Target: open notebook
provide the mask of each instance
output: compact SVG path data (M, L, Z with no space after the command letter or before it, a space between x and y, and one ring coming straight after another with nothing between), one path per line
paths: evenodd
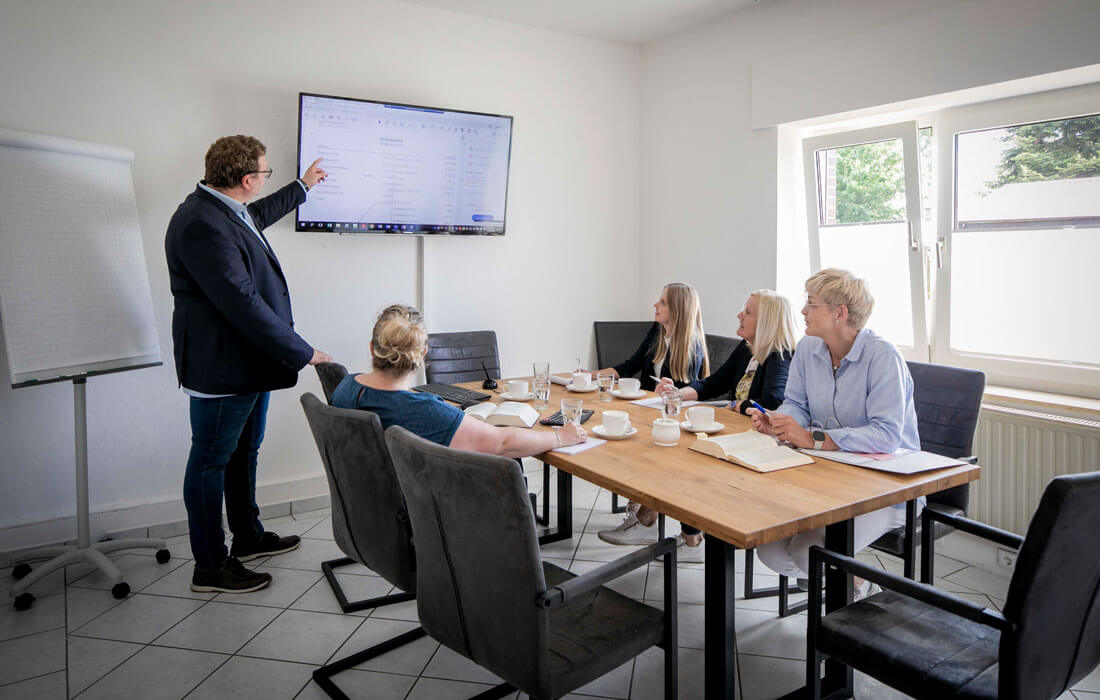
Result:
M760 472L767 472L814 463L813 459L790 448L779 445L773 437L750 430L746 432L700 438L688 448Z

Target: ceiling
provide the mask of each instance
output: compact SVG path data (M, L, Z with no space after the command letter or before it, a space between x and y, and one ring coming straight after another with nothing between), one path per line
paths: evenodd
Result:
M403 0L406 2L580 35L635 44L645 43L753 4L758 0Z

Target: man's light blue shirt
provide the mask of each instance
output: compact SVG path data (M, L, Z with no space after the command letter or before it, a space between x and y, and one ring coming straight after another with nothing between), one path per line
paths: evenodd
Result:
M235 213L256 236L265 249L273 253L252 220L246 203L242 203L200 182L199 187L223 203ZM207 399L222 398L234 395L230 394L208 394L181 387L184 393L193 398L203 398ZM300 178L295 181L308 193L308 189Z
M806 336L799 343L790 366L784 402L776 411L793 416L804 428L819 427L825 431L841 451L865 453L892 453L902 450L920 450L920 444L913 395L913 383L905 361L895 346L867 328L859 332L851 349L842 361L834 377L830 352L824 341L817 337Z

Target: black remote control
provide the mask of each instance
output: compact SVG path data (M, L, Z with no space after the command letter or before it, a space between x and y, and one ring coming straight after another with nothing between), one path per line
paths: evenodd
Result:
M550 426L564 426L564 416L560 410L548 417L540 420L540 424ZM583 424L593 415L594 411L589 409L583 409L580 423Z

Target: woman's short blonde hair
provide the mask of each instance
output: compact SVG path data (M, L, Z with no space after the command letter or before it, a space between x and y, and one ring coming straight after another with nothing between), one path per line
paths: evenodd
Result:
M848 310L848 324L857 329L862 329L871 314L874 304L874 299L865 280L857 277L851 272L835 268L826 268L809 277L805 284L806 293L816 295L820 302L834 306L845 305Z
M757 323L754 341L750 346L754 357L761 365L773 352L788 353L794 352L796 341L795 323L791 307L786 297L772 290L760 289L750 293L749 297L757 299Z
M428 333L424 325L421 313L413 307L405 305L395 304L387 307L380 312L372 332L372 365L375 369L397 376L402 376L419 369L423 362L428 339Z

